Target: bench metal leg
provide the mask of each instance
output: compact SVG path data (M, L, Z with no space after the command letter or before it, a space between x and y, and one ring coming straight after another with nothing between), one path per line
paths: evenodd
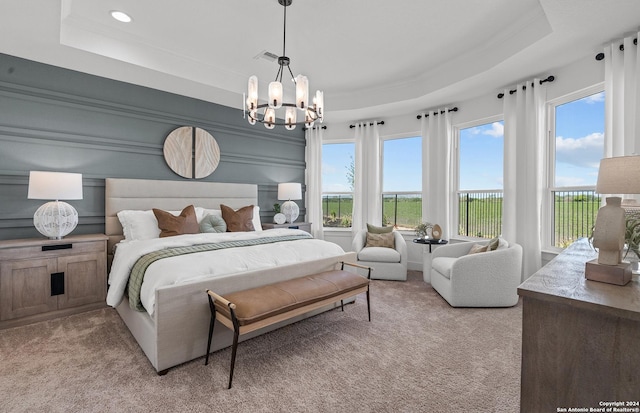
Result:
M232 348L232 353L229 378L228 389L231 389L235 363L238 343L239 333L240 327L239 322L235 313L234 307L230 305L229 307L231 315L234 328L234 336Z
M232 353L229 378L228 389L231 389L235 363L238 341L239 332L236 328L234 331L234 336L232 348Z
M368 287L366 293L367 305L368 315L368 319L370 323L371 321L370 302L370 296L369 287Z
M344 303L342 299L341 301L341 309L343 313L344 311Z
M210 322L208 339L207 350L205 361L205 366L208 365L209 358L210 354L210 350L214 328L216 317L216 312L214 304L212 299L209 295L208 297L211 313L211 318Z

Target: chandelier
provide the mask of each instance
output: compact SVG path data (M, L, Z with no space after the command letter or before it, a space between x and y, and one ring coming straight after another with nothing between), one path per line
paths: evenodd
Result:
M323 92L318 90L309 105L309 85L307 77L303 75L294 76L290 66L290 59L286 55L286 8L292 4L292 0L277 0L284 9L283 53L278 59L279 68L274 81L269 83L267 103L258 103L258 78L254 75L249 78L246 105L244 112L250 124L253 125L257 122L263 123L267 129L272 129L277 125L284 125L287 130L293 130L299 124L303 124L307 127L312 127L315 121L323 122L323 113L324 109ZM282 78L285 71L288 71L295 86L295 103L284 102ZM276 115L276 109L285 108L284 117L280 116L280 121ZM298 111L302 112L304 120L298 121Z

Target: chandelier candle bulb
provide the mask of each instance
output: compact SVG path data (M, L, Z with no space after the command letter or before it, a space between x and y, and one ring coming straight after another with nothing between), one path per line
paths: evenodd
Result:
M256 110L258 105L258 80L256 75L249 77L248 84L248 89L247 106L249 110Z
M296 112L296 108L292 107L287 107L286 110L286 117L285 115L286 123L285 127L287 130L291 130L295 129L296 125L296 120L297 116Z
M302 75L298 75L296 78L296 106L300 109L304 109L307 107L308 99L308 80L306 76Z
M268 129L273 129L275 126L275 112L274 108L266 108L264 117L265 127Z
M278 82L279 81L274 81L269 84L269 106L275 109L282 107L283 93L283 88L282 83Z

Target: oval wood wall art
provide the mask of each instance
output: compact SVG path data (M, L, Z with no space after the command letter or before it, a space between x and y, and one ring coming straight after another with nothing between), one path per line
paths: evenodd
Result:
M208 176L216 170L220 160L220 149L214 137L206 131L199 128L188 126L183 126L172 131L165 139L163 150L165 160L171 169L179 175L185 178L201 179Z

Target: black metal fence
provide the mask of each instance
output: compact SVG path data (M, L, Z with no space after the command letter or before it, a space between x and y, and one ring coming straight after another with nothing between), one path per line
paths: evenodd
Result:
M599 207L601 203L601 196L596 194L594 190L580 190L556 191L552 191L553 205L553 224L554 230L552 244L558 247L565 248L579 238L590 236L593 228Z
M551 191L553 228L551 244L557 247L564 248L579 238L590 236L602 198L590 189L575 189L577 190ZM501 190L489 190L485 191L460 191L458 196L459 208L459 226L458 235L489 238L501 234L502 208L503 194Z
M502 216L502 206L503 194L501 190L484 190L480 191L459 191L458 196L458 221L459 225L458 232L459 235L474 237L491 238L501 234Z
M575 189L577 190L551 191L553 228L551 244L563 248L579 238L590 236L602 198L590 189ZM478 191L458 191L458 235L474 237L491 238L502 234L502 220L503 194L502 190L482 190ZM411 230L421 222L422 198L421 193L384 193L383 198L383 225L395 225L398 229ZM323 194L323 214L325 227L352 227L353 194Z

